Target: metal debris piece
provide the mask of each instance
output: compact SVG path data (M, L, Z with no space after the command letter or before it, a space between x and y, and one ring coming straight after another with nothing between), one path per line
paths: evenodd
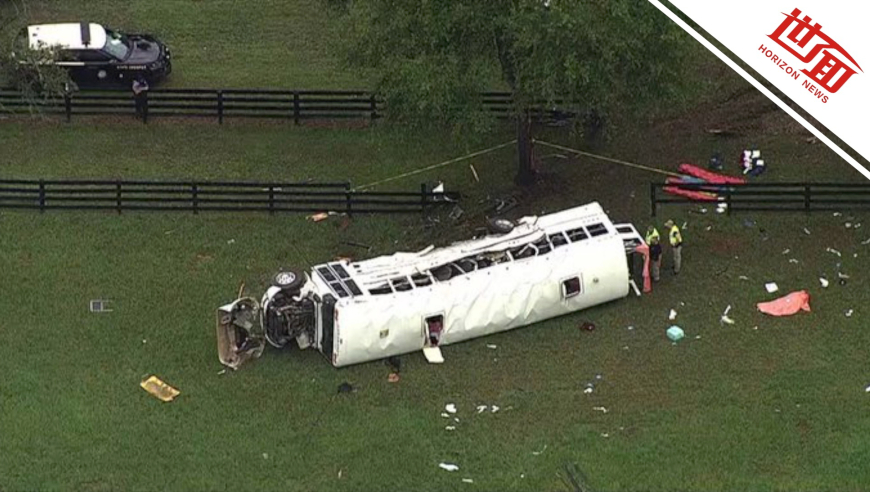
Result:
M854 312L854 310L853 309L850 309L846 310L845 313L844 313L846 317L851 317Z
M807 228L803 228L803 232L807 235L811 235L811 233L809 229Z
M586 394L590 394L594 391L592 387L586 387L583 392Z
M748 276L742 275L738 277L741 280L749 280Z
M478 174L473 164L469 164L469 166L475 180L475 182L480 182Z
M608 412L607 408L606 408L602 406L598 406L591 408L596 411L601 411L602 413L606 413Z
M668 319L672 321L677 317L677 312L673 309L671 309L669 315Z
M853 224L851 222L847 222L843 225L848 229L851 229Z
M233 244L235 243L235 239L229 239L227 242L227 244Z
M476 407L477 409L477 413L479 414L486 410L488 406L484 405L480 405Z
M735 323L733 319L732 319L726 315L722 315L719 322L727 324L732 325ZM698 338L700 337L695 337Z
M835 217L843 216L842 215L842 213L838 212L834 212L832 215Z
M783 250L781 254L783 255L787 255L791 250L789 248L785 248L787 249Z
M530 454L537 456L541 455L547 448L548 446L545 444L543 448L539 451L534 451Z
M493 404L491 412L494 413L496 413L501 408Z
M179 395L180 391L164 382L164 381L153 375L139 383L141 387L150 394L164 402L172 401L175 397Z
M108 306L109 300L96 299L98 300L89 300L89 308L90 312L97 313L104 313L113 311Z
M452 431L456 429L456 427L451 425L445 427L445 430L450 431Z
M497 349L497 345L493 344L487 344L486 347L490 349Z
M449 415L450 414L445 413L441 413L440 416L444 418L450 418Z
M462 478L462 482L465 483L474 483L473 479L469 478Z
M765 288L768 293L773 293L777 291L778 291L778 287L776 283L774 282L770 282L765 284Z
M458 471L459 467L455 464L443 462L439 464L439 467L444 470L453 472L454 471Z
M819 278L819 279L821 286L821 287L826 288L829 286L829 282L826 278L822 277Z
M843 257L842 256L841 252L833 248L829 247L827 247L825 251L834 254L835 254L839 257Z
M450 403L445 406L445 410L449 413L451 414L455 414L457 410L456 407L456 405L452 403Z
M799 262L798 260L794 258L790 258L789 261L789 263L798 264Z

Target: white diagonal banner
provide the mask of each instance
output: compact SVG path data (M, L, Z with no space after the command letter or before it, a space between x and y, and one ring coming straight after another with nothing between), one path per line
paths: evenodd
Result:
M870 14L870 1L793 0L731 0L727 1L695 0L671 0L671 3L770 83L775 86L864 158L870 159L870 138L867 121L870 110L870 30L866 27ZM747 73L657 0L649 0L657 7L793 117L870 180L870 172Z

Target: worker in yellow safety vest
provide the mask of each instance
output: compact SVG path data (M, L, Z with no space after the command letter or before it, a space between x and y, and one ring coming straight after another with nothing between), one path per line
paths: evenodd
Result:
M674 224L673 220L668 220L665 224L665 226L668 230L669 243L673 252L673 268L674 274L679 274L681 269L681 252L683 241L680 229Z
M655 226L650 225L646 231L645 240L649 248L651 265L651 276L653 281L658 282L660 279L660 272L662 252L662 247L660 241L660 236Z

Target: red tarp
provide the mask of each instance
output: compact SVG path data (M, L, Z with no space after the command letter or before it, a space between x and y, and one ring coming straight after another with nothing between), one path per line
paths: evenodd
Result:
M679 165L679 172L685 174L697 177L705 180L713 184L746 184L746 179L739 177L732 177L712 172L691 164L684 164Z
M809 303L810 298L809 293L805 290L800 291L796 291L772 301L759 303L757 305L758 310L763 313L775 316L785 316L795 314L802 310L809 312L811 311Z

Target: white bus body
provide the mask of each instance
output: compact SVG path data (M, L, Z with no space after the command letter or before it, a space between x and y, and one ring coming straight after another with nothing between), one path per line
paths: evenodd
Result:
M262 337L279 347L295 339L300 348L315 346L337 367L375 360L431 347L435 348L523 326L621 298L631 292L627 255L644 242L631 224L614 225L597 202L547 215L521 218L511 232L457 243L443 248L430 247L416 253L399 253L358 262L333 262L316 266L302 279L291 273L285 274L284 287L272 286L263 297L261 306L249 298L224 306L218 310L218 340L221 361L233 368L262 352ZM260 319L260 326L250 326L252 317Z

